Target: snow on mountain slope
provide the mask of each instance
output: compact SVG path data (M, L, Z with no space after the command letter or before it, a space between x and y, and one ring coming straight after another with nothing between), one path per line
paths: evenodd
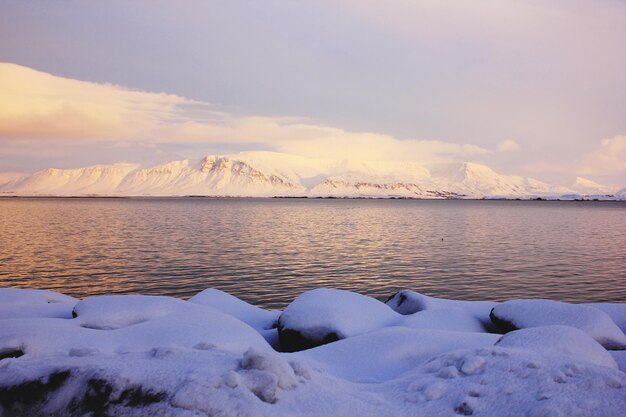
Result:
M370 161L338 160L317 158L310 158L274 152L257 151L239 153L236 157L263 171L288 178L294 182L298 182L310 189L319 184L328 177L340 175L349 175L354 178L358 175L360 182L375 176L377 181L383 180L392 182L405 181L422 181L430 176L430 172L424 167L414 162Z
M344 161L336 168L336 173L327 177L316 185L310 188L310 196L356 197L401 197L424 198L437 198L454 196L445 190L439 190L437 185L433 181L430 172L424 167L416 163L377 161L355 162Z
M430 178L424 178L419 181L414 181L403 179L399 179L391 175L368 175L358 172L352 172L346 174L328 177L323 181L310 189L310 196L355 197L394 197L417 198L453 198L459 196L455 193L439 188L432 182Z
M569 192L568 188L550 185L534 179L526 177L511 175L503 175L497 173L487 166L475 163L465 162L459 167L440 179L440 183L444 185L449 189L461 194L472 197L514 197L545 196L549 195L556 196Z
M304 187L287 177L279 174L267 173L259 170L242 160L224 156L208 156L196 167L192 166L188 160L177 161L149 168L139 170L128 176L118 188L117 192L126 195L156 195L160 196L179 195L213 195L236 196L271 196L284 193L289 194L304 192Z
M28 174L13 172L8 172L4 173L0 173L0 188L15 183L20 180L28 176Z
M304 192L305 188L297 182L279 173L266 173L241 160L228 157L222 157L208 156L203 162L201 170L208 173L208 178L212 189L219 190L223 189L228 190L232 189L237 190L243 190L245 195L274 195L282 193L295 193Z
M609 187L599 184L591 180L581 177L577 177L574 183L570 188L576 192L583 195L600 195L611 194L616 190L613 190Z
M139 166L132 164L117 164L108 166L100 165L75 169L59 169L51 168L38 172L15 183L8 189L15 194L22 195L33 195L37 194L48 195L87 195L91 194L106 195L115 194L116 188L129 173Z
M301 196L324 197L397 197L420 198L472 198L495 197L517 198L578 196L577 190L552 185L527 177L500 174L485 165L467 162L433 172L416 163L381 161L359 161L310 158L273 152L258 151L225 156L210 155L198 162L179 160L147 168L129 164L104 165L75 169L47 169L18 180L0 185L0 193L12 195L61 195L177 196L192 195L221 196ZM576 184L589 190L606 191L601 185L579 177ZM626 193L622 190L621 199L626 199Z

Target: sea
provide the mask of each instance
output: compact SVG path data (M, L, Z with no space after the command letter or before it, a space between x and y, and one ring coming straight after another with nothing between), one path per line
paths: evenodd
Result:
M185 299L208 287L220 289L261 307L281 309L306 290L322 287L345 289L384 300L404 288L437 297L468 300L504 300L516 298L547 298L571 302L626 302L626 202L597 201L422 200L380 199L328 199L214 198L191 197L185 198L0 198L0 287L49 289L81 298L100 294L137 294L174 296Z

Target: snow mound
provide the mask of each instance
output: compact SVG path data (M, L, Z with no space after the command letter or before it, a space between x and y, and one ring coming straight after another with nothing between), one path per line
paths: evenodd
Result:
M152 319L156 319L183 311L191 311L195 306L181 300L169 297L161 296L117 295L91 297L77 303L72 314L79 319L82 327L103 330L112 330L144 322Z
M47 290L27 289L5 288L0 288L0 305L5 304L42 304L65 303L75 303L79 301L72 297L52 291Z
M567 356L573 359L581 361L585 361L599 365L617 369L618 367L615 361L609 353L597 342L586 333L581 330L569 326L553 325L551 326L529 328L515 331L506 334L495 344L501 347L524 349L561 357Z
M19 317L0 319L0 416L181 416L185 417L328 416L503 416L621 417L626 407L626 351L607 352L584 331L565 326L543 326L514 331L505 335L484 333L470 309L459 309L460 302L440 300L437 307L402 316L374 299L339 290L318 290L303 294L291 311L293 322L304 327L320 324L348 336L341 340L294 353L274 352L259 333L270 331L251 327L233 315L252 320L260 313L223 294L209 291L206 296L233 316L208 306L167 297L117 296L90 297L76 305L76 318ZM45 303L22 304L9 302L4 305L17 309L40 308L52 305ZM477 330L473 332L407 327L411 325ZM18 299L37 299L42 293L18 293Z
M0 319L31 318L39 317L42 318L59 318L68 319L72 318L72 313L75 303L61 303L39 304L22 304L0 303Z
M609 352L617 364L618 368L623 372L626 373L626 351L611 351Z
M19 351L26 354L37 356L55 354L79 356L87 356L100 353L113 354L129 352L149 352L156 356L175 354L180 348L206 350L215 348L241 353L252 347L262 350L272 350L264 338L252 328L235 318L211 308L168 297L116 295L110 296L91 297L78 303L75 308L76 319L24 318L4 320L0 333L0 352Z
M606 348L611 349L626 349L626 336L606 313L594 307L572 304L549 300L537 299L529 299L527 300L511 300L497 305L492 309L490 316L495 325L505 332L518 329L554 325L564 325L573 327L584 331Z
M461 349L484 347L491 347L499 339L499 335L480 333L456 332L426 329L412 329L404 327L389 327L365 334L359 335L304 351L293 353L293 357L307 359L314 362L317 368L321 369L340 378L356 382L365 382L369 383L387 381L422 364L434 356L454 350Z
M603 311L611 318L620 329L626 334L626 303L588 303L587 306L593 307Z
M242 368L237 374L231 373L226 376L226 384L232 387L238 385L242 381L258 398L267 403L276 403L280 397L282 391L295 389L300 382L306 382L310 377L306 367L295 362L289 363L286 358L276 353L258 351L255 349L250 349L244 353L242 363Z
M472 332L484 332L485 329L481 321L474 315L465 310L457 308L442 308L433 310L422 310L407 316L398 324L402 326L418 329L433 329L457 331Z
M257 330L266 330L274 327L280 315L280 311L268 311L252 305L228 293L215 289L206 289L189 299L189 302L211 307L230 315L246 323Z
M531 350L496 347L453 351L435 357L421 366L388 383L389 389L398 394L396 401L407 404L403 414L424 416L431 415L524 416L617 416L624 411L620 408L626 405L624 394L625 375L613 369L583 361L544 355Z
M488 329L493 326L489 317L490 310L498 303L486 301L473 301L453 300L430 297L414 291L408 290L402 290L390 297L386 302L389 307L400 314L407 315L426 310L449 309L460 309L466 311L475 317Z
M32 290L9 288L0 288L0 319L31 318L39 317L42 318L71 318L74 305L79 301L76 299L56 292L45 290Z
M298 351L381 328L381 327L396 323L400 316L387 306L374 298L343 290L321 288L303 293L290 304L280 316L278 326L279 340L282 351Z

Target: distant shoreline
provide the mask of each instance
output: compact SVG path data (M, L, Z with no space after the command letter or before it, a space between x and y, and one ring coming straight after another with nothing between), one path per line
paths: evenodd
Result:
M75 196L57 195L0 195L0 199L106 199L233 199L253 199L257 200L270 199L311 200L406 200L429 201L547 201L576 202L626 202L626 200L621 199L601 198L585 198L569 199L546 197L492 197L472 198L468 197L446 198L430 198L416 197L394 196L347 196L343 197L327 196L317 196L313 197L307 196L226 196L194 195L172 196L153 196L149 195L143 196L117 196L95 195L79 195Z

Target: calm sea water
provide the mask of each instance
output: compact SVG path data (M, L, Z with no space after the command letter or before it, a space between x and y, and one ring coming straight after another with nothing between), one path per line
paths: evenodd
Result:
M138 293L188 297L209 286L220 289L263 307L284 308L299 292L318 287L342 288L384 299L399 289L411 289L436 297L501 300L523 297L539 297L578 302L603 301L626 302L626 203L612 202L362 200L168 198L164 199L19 199L0 199L0 286L50 289L80 297L110 293Z

